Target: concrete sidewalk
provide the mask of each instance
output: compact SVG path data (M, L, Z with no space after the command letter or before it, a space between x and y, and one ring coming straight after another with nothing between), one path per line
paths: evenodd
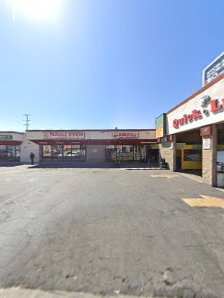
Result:
M27 166L30 168L109 168L137 168L158 168L159 170L159 167L155 167L155 165L150 164L139 161L127 162L100 162L102 163L96 162L75 161L73 162L41 162L33 166L31 165Z

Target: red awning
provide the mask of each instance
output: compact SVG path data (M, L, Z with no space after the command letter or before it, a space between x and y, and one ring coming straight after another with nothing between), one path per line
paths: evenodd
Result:
M146 143L157 143L156 139L107 139L103 140L95 139L86 139L82 140L68 139L56 139L52 140L48 139L42 139L38 140L30 140L33 142L40 145L50 145L63 144L70 145L74 144L93 145L136 145Z
M14 146L19 145L23 142L22 141L8 140L1 140L0 143L0 145L16 145Z

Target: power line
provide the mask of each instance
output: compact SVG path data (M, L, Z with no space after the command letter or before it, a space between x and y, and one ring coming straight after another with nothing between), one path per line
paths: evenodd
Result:
M25 119L24 122L25 122L24 125L26 126L26 130L28 130L30 125L31 120L30 120L29 116L30 118L31 114L24 114Z

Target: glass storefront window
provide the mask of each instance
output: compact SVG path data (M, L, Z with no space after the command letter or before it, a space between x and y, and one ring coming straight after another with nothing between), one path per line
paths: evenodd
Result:
M202 160L201 151L202 150L191 149L187 149L189 150L184 150L184 161L200 161Z
M45 160L50 160L54 159L61 160L84 160L86 155L86 148L85 146L75 145L42 145L42 159Z
M72 150L71 154L72 152L72 157L74 158L78 158L80 155L80 146L78 145L74 145L72 146Z
M67 159L69 159L72 155L72 149L71 145L64 145L63 148L63 157Z
M7 159L7 150L6 147L8 147L4 145L0 145L0 160L4 160Z
M128 147L124 146L122 148L122 153L126 153L127 152L127 148Z
M149 158L148 154L147 153L147 146L145 145L107 145L105 151L105 160L108 161L115 161L113 162L122 161L139 161L148 160ZM153 153L155 155L155 159L158 163L158 160L157 153ZM152 151L150 154L152 155Z
M111 160L116 161L130 161L139 160L141 159L139 154L138 153L140 146L136 145L117 145L113 151L111 151ZM109 145L108 148L109 149L110 149Z
M55 159L59 159L63 158L63 145L52 145L51 148L51 158Z
M43 157L51 157L51 146L49 145L43 145Z
M20 146L8 145L0 145L0 160L3 161L19 161L20 159Z
M18 158L20 158L20 147L19 146L15 146L15 156Z

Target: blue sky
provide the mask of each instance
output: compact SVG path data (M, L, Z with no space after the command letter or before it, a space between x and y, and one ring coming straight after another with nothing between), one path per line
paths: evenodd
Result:
M64 0L57 21L51 22L31 20L20 15L14 20L6 0L0 0L0 101L1 105L0 116L0 130L25 130L22 122L24 113L31 113L31 129L102 129L118 127L123 128L154 128L154 121L157 116L171 108L201 87L201 70L224 50L224 40L223 36L224 20L223 15L224 1L177 0Z

